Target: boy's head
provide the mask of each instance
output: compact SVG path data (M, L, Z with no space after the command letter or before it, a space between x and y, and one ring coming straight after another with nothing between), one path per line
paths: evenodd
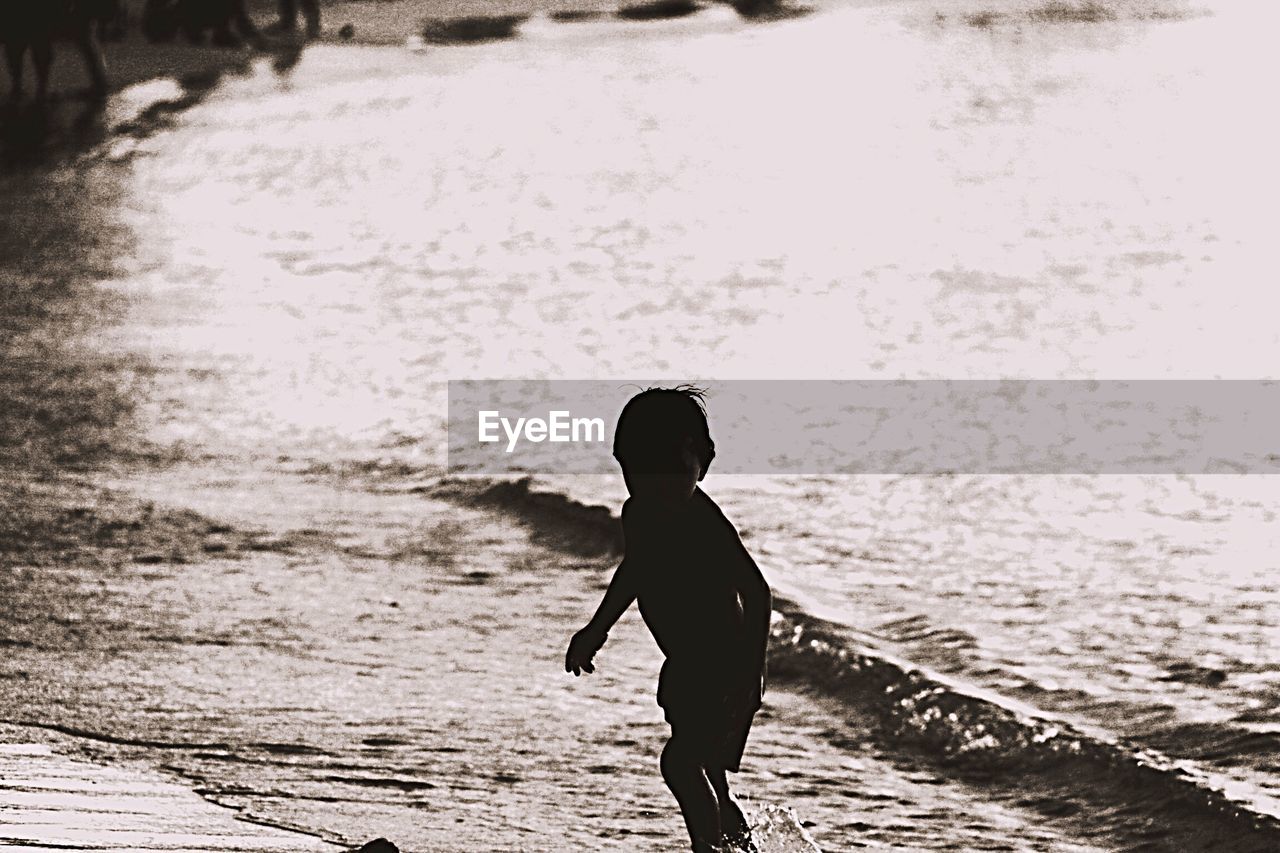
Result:
M704 391L693 386L683 385L673 388L649 388L634 396L624 407L618 419L614 442L614 455L622 467L628 491L632 496L654 498L667 502L687 500L705 474L715 454L704 405Z

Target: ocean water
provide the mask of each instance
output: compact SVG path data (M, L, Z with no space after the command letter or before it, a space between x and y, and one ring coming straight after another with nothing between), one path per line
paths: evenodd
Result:
M633 618L612 640L597 677L568 686L556 679L563 642L607 580L608 558L575 547L582 531L517 500L441 500L446 380L460 378L1266 378L1280 351L1269 249L1277 130L1267 107L1276 12L1260 5L1109 3L1109 15L1052 15L1031 4L914 2L833 8L782 22L747 24L726 7L655 25L529 23L517 40L465 50L314 48L295 67L227 80L154 134L116 138L70 169L117 236L93 285L104 304L73 345L123 360L145 390L131 440L161 464L110 466L96 482L268 537L240 561L155 559L114 566L104 581L87 566L9 590L33 607L64 598L78 628L20 621L10 666L41 685L21 719L50 718L128 759L158 762L256 815L350 841L384 834L413 849L673 848L681 835L654 763L664 727L650 696L657 655ZM751 742L742 788L760 800L794 804L829 849L1274 849L1280 780L1274 757L1280 728L1279 601L1275 478L1211 476L716 477L706 481L791 609L777 624L781 689ZM534 486L578 502L620 505L621 478L541 478Z

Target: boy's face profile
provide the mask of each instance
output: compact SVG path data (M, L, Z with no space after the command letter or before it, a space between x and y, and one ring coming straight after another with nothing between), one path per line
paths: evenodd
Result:
M705 413L700 402L700 392L695 389L649 389L633 397L624 408L615 431L614 456L620 464L629 494L642 502L678 507L691 498L714 456L714 445L711 441Z
M690 499L704 473L690 438L670 444L615 451L615 457L621 466L626 486L631 497L644 501L676 506Z

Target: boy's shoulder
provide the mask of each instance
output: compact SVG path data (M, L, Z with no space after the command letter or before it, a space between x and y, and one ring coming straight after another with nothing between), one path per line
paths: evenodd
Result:
M646 538L648 534L670 534L677 531L702 539L709 536L717 540L722 538L740 542L737 530L720 508L705 492L697 488L685 508L677 510L629 498L622 506L621 517L625 533L637 539Z
M654 502L638 500L633 496L626 499L621 508L621 516L623 520L646 521L650 520L672 522L682 520L694 522L720 521L727 524L728 520L720 508L699 486L689 500L687 505L678 509L665 506Z
M690 501L697 507L708 513L713 517L727 524L729 521L717 503L699 487L697 487Z
M733 534L734 539L738 538L736 527L732 523L717 503L700 488L697 488L691 500L694 505L693 509L701 523L721 529Z

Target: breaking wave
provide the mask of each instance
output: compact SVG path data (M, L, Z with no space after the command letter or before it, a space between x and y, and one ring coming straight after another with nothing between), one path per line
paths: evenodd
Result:
M1186 761L1175 760L1154 749L1058 721L1028 705L925 670L872 645L843 625L811 615L797 602L776 594L769 663L772 683L782 682L818 694L851 717L881 751L912 761L924 761L953 777L995 789L994 793L1056 820L1075 822L1083 834L1121 841L1127 849L1195 849L1263 852L1280 849L1280 819L1252 808L1229 793L1229 783ZM535 491L529 481L477 480L445 480L422 489L431 495L501 512L528 526L535 541L580 556L619 556L623 546L620 520L604 506L584 504L560 493Z

